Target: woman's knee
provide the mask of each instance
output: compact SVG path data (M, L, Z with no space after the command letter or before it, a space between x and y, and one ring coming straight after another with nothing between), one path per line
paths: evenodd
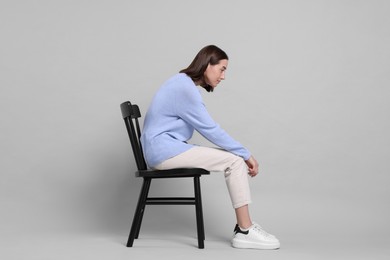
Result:
M232 174L240 174L245 171L246 174L247 170L247 167L245 162L243 158L232 154L231 159L230 157L229 165L225 170L225 177L227 177Z

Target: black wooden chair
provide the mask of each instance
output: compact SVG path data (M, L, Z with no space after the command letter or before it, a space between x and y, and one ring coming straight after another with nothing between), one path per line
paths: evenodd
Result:
M127 243L127 247L132 247L134 240L138 238L146 205L195 205L196 213L198 248L204 248L204 242L205 238L203 217L201 196L200 179L202 175L210 174L210 172L201 168L179 168L164 170L152 170L147 168L144 158L140 141L141 132L138 119L142 116L138 106L127 101L121 104L120 106L122 114L127 130L138 170L135 175L143 178L143 183L139 197L130 232ZM194 188L194 197L149 197L148 194L152 179L160 179L162 178L193 178Z

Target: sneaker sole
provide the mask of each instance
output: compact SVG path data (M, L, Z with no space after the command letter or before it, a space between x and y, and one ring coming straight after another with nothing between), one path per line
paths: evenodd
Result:
M280 243L268 244L257 243L240 240L234 240L233 238L232 242L232 246L235 248L248 249L259 249L270 250L279 249L280 247Z

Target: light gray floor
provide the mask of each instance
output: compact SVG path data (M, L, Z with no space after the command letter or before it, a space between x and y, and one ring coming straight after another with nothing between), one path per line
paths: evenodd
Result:
M20 239L15 239L18 243L9 243L5 248L3 243L0 255L2 259L27 259L31 260L54 259L139 259L229 259L241 258L256 259L346 259L389 259L390 249L383 237L366 237L362 234L360 239L352 239L344 236L336 237L317 237L301 235L297 236L293 234L284 235L281 249L272 251L256 250L240 250L232 248L227 240L213 237L210 233L206 240L205 249L201 250L196 248L196 238L188 234L189 236L169 234L153 234L149 233L141 236L135 243L133 248L127 248L124 244L126 239L125 234L107 234L93 235L89 234L67 235L35 235L25 236Z

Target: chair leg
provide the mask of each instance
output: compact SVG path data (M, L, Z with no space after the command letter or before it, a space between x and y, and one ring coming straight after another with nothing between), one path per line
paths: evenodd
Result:
M195 200L196 216L197 226L198 246L201 249L205 248L204 247L204 242L205 238L204 227L203 217L202 206L201 195L200 182L200 178L201 177L198 176L194 177L194 184Z
M151 179L149 178L148 178L145 184L145 195L144 200L142 204L143 205L140 214L140 218L137 226L135 235L135 239L138 239L143 218L145 210L146 205L146 201L148 197L150 187L151 183Z
M144 179L136 209L133 219L133 220L129 236L128 238L127 247L132 247L134 240L136 236L139 232L145 206L147 195L148 197L149 186L150 188L151 179L147 178L144 178Z

